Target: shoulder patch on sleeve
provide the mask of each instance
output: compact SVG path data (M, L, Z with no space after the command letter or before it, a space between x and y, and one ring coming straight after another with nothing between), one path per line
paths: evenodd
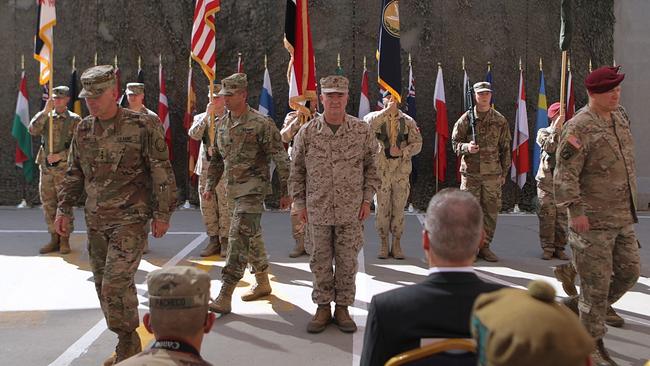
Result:
M581 142L576 136L572 135L568 135L567 140L567 142L577 149L581 149L582 145Z
M157 138L154 143L154 146L157 151L161 153L165 151L166 147L166 142L161 138Z

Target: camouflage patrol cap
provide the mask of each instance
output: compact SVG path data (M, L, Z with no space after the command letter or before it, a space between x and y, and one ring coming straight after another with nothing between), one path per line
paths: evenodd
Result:
M145 88L145 87L144 83L127 83L126 88L126 94L129 95L137 95L144 94Z
M207 306L210 298L210 276L205 272L189 266L171 266L173 267L164 268L153 271L147 276L147 280L149 295L149 304L150 308L170 310L179 310Z
M69 87L65 86L58 86L52 89L52 98L56 99L58 98L62 98L69 97Z
M492 92L491 88L491 84L488 82L484 81L482 82L478 82L473 85L473 88L475 93L486 92Z
M555 290L548 283L541 281L530 281L527 290L508 288L480 295L474 303L471 319L471 332L477 344L478 365L492 366L507 365L534 365L538 366L565 365L585 365L590 354L595 347L594 340L581 323L577 316L567 307L555 301Z
M213 87L212 97L216 97L223 96L218 93L222 90L222 86L221 83L215 83ZM210 90L208 86L208 97L210 97Z
M243 73L236 73L226 78L222 79L221 85L221 89L218 93L218 95L229 96L233 95L236 91L243 90L247 89L247 75Z
M115 75L115 71L113 65L98 65L90 68L84 71L81 76L81 83L83 87L79 95L79 98L94 98L98 97L106 91L106 90L114 87L116 82Z
M347 93L349 89L349 81L346 77L338 75L331 75L320 79L321 92L325 94L326 93Z

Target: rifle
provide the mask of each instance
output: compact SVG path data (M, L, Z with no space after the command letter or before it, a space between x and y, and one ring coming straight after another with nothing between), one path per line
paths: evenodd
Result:
M475 130L476 124L476 117L474 113L474 90L468 78L465 87L465 104L468 115L469 120L472 131L472 141L476 142Z

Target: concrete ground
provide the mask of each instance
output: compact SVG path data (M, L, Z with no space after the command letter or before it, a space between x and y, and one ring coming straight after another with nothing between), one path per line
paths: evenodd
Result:
M233 313L218 319L213 330L203 341L202 356L216 365L357 365L361 351L367 307L372 295L396 287L421 281L427 274L420 245L421 225L416 215L407 216L403 243L407 260L376 260L378 241L372 218L366 224L366 243L360 256L356 302L351 311L360 329L353 335L341 333L334 325L318 335L307 334L305 328L316 307L310 300L312 278L306 257L291 259L287 254L292 246L288 214L284 212L267 212L263 217L264 236L271 265L273 294L263 300L250 303L240 302L239 297L254 280L248 272L233 297ZM106 327L96 296L88 262L85 228L82 212L77 210L76 231L71 240L73 252L65 257L58 254L38 255L38 249L48 239L40 209L0 208L0 364L8 366L65 365L99 365L113 350L117 339ZM494 265L481 261L475 265L483 278L514 286L525 286L530 279L545 279L554 285L559 296L566 296L552 275L552 267L562 262L540 260L537 218L531 215L500 215L493 248L502 260ZM174 214L170 233L161 239L150 239L151 252L144 256L136 276L142 315L147 309L145 277L153 269L173 264L193 265L211 274L213 297L218 293L223 259L216 256L204 259L197 255L207 240L198 210L184 210ZM646 213L637 227L638 238L645 246L641 249L642 275L638 283L615 307L627 321L624 329L610 328L605 343L619 365L641 365L650 355L650 217ZM140 326L143 342L148 344L153 338Z

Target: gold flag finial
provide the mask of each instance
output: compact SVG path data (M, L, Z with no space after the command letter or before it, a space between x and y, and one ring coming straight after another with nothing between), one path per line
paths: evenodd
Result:
M412 60L411 53L409 53L408 58L409 68L412 67Z
M163 55L159 54L159 63L161 66L162 62L162 56Z
M363 65L365 71L367 69L366 64L366 56L364 56L363 61Z
M267 68L267 64L268 60L267 55L265 52L264 61L264 65L265 69Z
M539 62L539 68L541 72L543 70L542 61L542 57L540 57Z
M613 66L616 67L617 65L616 61L617 60L613 59Z
M567 56L567 69L570 73L571 69L571 65L570 58L571 57Z
M341 57L339 52L337 55L337 67L340 68L341 66Z
M519 71L522 71L523 70L522 65L522 60L520 56L519 63Z
M590 58L589 61L588 68L589 72L592 72L592 61Z
M94 59L94 66L97 66L98 64L98 57L97 52L95 52Z
M141 70L141 57L139 54L138 59L138 70ZM190 55L190 59L191 61L191 57Z
M442 65L441 62L438 62L437 64L439 69L441 69Z
M114 60L114 64L115 68L118 68L118 57L119 56L115 55Z
M21 70L25 71L24 70L25 58L23 53L21 56Z
M464 72L465 68L465 59L463 55L462 60L462 69Z
M76 70L76 56L73 56L72 61L72 69L73 71Z
M488 61L487 64L487 68L488 72L491 71L491 65L492 65L490 61Z
M191 52L190 55L188 57L188 65L189 69L192 69L192 61Z

